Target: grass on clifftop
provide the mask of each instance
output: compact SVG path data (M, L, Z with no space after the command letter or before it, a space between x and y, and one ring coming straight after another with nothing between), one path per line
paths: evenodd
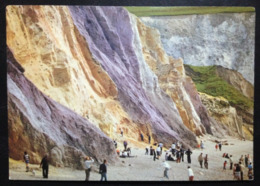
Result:
M216 66L197 66L185 65L185 70L190 74L188 74L192 79L194 82L198 91L201 92L214 96L221 96L227 99L231 104L231 105L241 107L246 109L249 108L253 108L254 104L252 100L246 97L235 88L217 75L216 72Z
M167 16L180 15L199 14L206 14L225 13L232 13L251 12L255 12L255 8L253 7L198 7L171 7L146 7L140 6L132 7L128 6L130 7L125 7L128 11L134 14L139 17L150 16Z

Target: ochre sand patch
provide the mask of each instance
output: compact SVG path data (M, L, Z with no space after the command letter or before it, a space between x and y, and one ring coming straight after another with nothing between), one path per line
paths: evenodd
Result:
M206 136L202 138L205 145L205 150L195 149L193 150L191 166L195 175L194 180L233 180L232 171L228 169L224 171L223 166L224 161L229 159L222 158L222 154L225 152L233 155L234 163L237 163L241 155L249 154L251 159L253 160L253 141L243 141L232 138L226 138L221 140L227 140L229 144L235 144L233 145L225 145L222 147L222 151L215 151L215 143L210 140L215 140L210 136ZM132 147L132 155L138 155L134 158L120 158L121 163L114 166L108 165L108 172L107 176L108 180L125 180L132 181L136 180L155 181L166 181L167 179L163 177L163 169L162 162L164 159L165 153L164 151L160 160L153 161L152 156L145 155L145 150L139 146L138 148ZM36 174L33 176L32 172L25 172L25 164L20 161L15 161L9 158L9 179L16 180L47 180L42 178L42 173L40 168L39 170L39 165L30 165L31 168L35 169ZM67 180L83 181L85 178L85 172L82 170L78 170L67 168L59 168L50 166L49 171L49 176L48 180ZM184 162L178 164L174 162L169 162L171 168L168 173L169 177L169 181L188 181L187 165L188 166L186 155ZM198 155L202 152L204 155L208 153L209 161L209 168L207 171L205 168L201 169L197 160ZM100 175L93 170L90 175L90 180L96 181L100 180ZM244 179L247 180L247 168L244 172ZM123 149L123 145L118 143L119 149ZM92 168L97 170L97 165ZM125 164L121 162L125 160ZM229 168L229 160L228 164L227 168ZM134 145L130 143L129 146Z

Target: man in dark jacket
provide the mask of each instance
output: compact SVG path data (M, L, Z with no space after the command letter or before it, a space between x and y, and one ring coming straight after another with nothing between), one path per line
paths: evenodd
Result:
M107 180L107 176L106 175L107 171L106 160L104 160L103 164L100 165L99 172L101 175L101 180L99 181L103 181L103 177L104 178L106 182Z
M192 153L189 148L188 151L187 150L185 154L187 155L187 159L188 163L191 163L191 157L190 156Z
M43 158L40 164L40 169L42 166L43 178L48 178L48 158L47 153Z

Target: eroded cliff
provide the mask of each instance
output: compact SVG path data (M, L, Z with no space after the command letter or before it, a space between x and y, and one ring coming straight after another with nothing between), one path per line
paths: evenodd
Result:
M86 154L87 155L91 156L101 163L105 157L110 163L114 163L117 157L115 153L115 148L112 140L96 127L84 118L74 112L51 99L39 91L23 74L23 69L14 59L10 50L7 50L7 56L8 72L7 76L8 84L8 117L9 155L10 157L18 160L23 159L23 152L26 151L30 154L30 162L39 164L44 154L48 153L50 159L50 163L57 166L66 166L76 168L83 168L83 160Z

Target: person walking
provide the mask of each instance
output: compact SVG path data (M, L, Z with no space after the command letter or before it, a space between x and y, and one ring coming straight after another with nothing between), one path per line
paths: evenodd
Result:
M164 178L165 176L168 180L169 179L168 174L169 168L170 170L170 166L164 159L163 163L164 171Z
M188 167L188 171L189 181L193 181L194 177L194 175L193 171L189 165Z
M235 177L237 180L241 180L241 169L240 164L236 164L235 169Z
M192 152L189 148L188 151L187 150L185 154L187 155L187 160L190 165L191 161L191 156Z
M91 168L91 164L95 161L91 158L93 157L89 157L87 156L86 155L84 164L85 166L85 171L86 177L85 181L89 181L89 179Z
M218 145L220 152L222 148L222 143L220 142Z
M154 149L153 151L153 159L155 162L156 158L156 153Z
M107 167L106 162L107 164L106 158L103 162L103 164L101 164L99 168L99 172L101 175L101 180L99 181L103 181L103 177L104 178L106 182L107 180Z
M123 144L126 152L127 149L127 146L128 144L126 140L123 142Z
M232 170L233 164L233 159L231 154L229 158L230 166L230 170Z
M204 166L207 170L208 168L208 155L206 153L206 156L204 158Z
M200 164L201 168L204 168L202 167L203 163L203 153L202 153L198 156L198 160Z
M24 159L26 166L26 172L29 172L29 162L30 158L27 152L25 150L24 155Z
M48 155L46 154L43 158L40 164L40 168L42 168L43 178L48 178L48 172L49 166L48 159Z

